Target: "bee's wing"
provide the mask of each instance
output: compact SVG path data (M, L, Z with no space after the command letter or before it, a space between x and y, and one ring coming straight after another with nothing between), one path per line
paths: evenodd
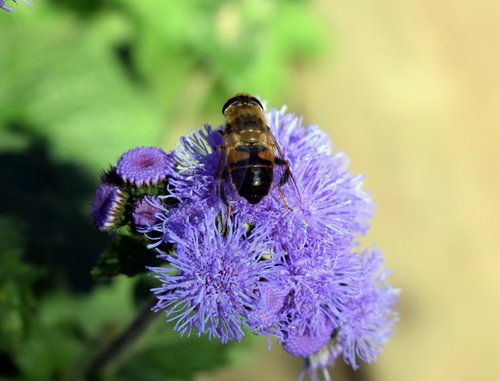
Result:
M226 169L226 159L225 152L226 142L226 138L222 130L218 132L222 134L222 144L219 146L217 148L219 155L214 178L213 189L212 194L222 198L226 204L225 194L224 193L223 186L224 181L227 176Z
M299 189L296 181L290 168L290 166L289 162L285 159L282 151L281 148L273 134L268 125L268 131L271 138L273 142L277 156L282 162L286 169L289 173L289 178L292 180L293 186L298 197L299 201L300 204L301 202L301 197Z

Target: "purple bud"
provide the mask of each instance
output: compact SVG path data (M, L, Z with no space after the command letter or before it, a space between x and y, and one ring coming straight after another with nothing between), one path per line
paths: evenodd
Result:
M119 176L126 182L134 186L155 185L166 179L172 170L172 159L162 149L153 147L139 147L130 150L123 154L119 160L116 171Z
M330 342L334 329L333 324L324 316L316 327L315 333L312 333L309 329L301 333L298 328L292 327L282 344L285 351L297 357L307 358L317 353Z
M281 282L276 282L270 281L262 285L258 297L258 303L254 309L250 312L250 325L253 331L260 334L271 334L280 337L279 326L280 321L284 319L283 313L286 306L286 301L291 291L285 283Z
M110 230L118 226L120 218L123 214L124 204L124 199L125 199L123 191L117 186L106 184L102 184L96 191L92 204L92 214L95 226L102 231Z
M133 222L138 229L142 232L152 231L152 226L159 221L158 214L163 211L165 211L161 203L161 200L157 197L144 197L136 202L132 215Z

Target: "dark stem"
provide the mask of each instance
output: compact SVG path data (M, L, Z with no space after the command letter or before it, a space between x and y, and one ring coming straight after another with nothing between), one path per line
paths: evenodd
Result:
M127 328L106 347L95 357L86 369L84 375L84 379L90 381L96 381L101 379L101 375L103 371L112 361L118 357L131 345L135 342L156 318L158 314L151 311L151 309L156 303L156 298L151 298Z

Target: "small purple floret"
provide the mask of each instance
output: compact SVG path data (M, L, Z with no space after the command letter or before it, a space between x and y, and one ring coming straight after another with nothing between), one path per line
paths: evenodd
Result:
M377 251L367 251L362 254L362 266L364 275L361 279L358 287L360 291L359 295L349 299L346 304L345 321L339 333L338 341L343 348L344 360L355 369L359 367L355 359L358 358L367 363L373 362L381 352L383 346L392 335L392 329L397 320L395 308L399 291L390 287L385 280L390 273L383 268L384 262L382 255Z
M121 209L122 209L124 198L123 192L117 186L106 184L102 184L96 191L92 204L92 214L94 222L97 228L103 231L109 230L115 227L122 213Z
M283 348L289 353L296 357L307 358L320 352L322 348L328 345L331 339L334 329L332 322L327 317L323 316L316 325L314 334L307 330L301 333L297 327L292 327L283 342Z
M159 214L165 210L161 204L161 200L157 197L144 197L136 202L132 215L133 222L137 229L139 229L143 232L148 232L152 230L154 225L159 222L158 214Z
M285 282L281 283L277 281L273 281L271 282L267 282L261 285L259 292L256 296L258 303L253 310L249 311L249 324L253 332L263 335L269 335L271 334L280 338L283 337L279 328L280 323L286 318L285 314L289 311L286 310L287 300L290 296L291 290Z
M172 162L169 156L162 149L154 147L140 147L129 150L119 159L116 171L118 175L126 182L134 186L155 185L166 179L172 170Z

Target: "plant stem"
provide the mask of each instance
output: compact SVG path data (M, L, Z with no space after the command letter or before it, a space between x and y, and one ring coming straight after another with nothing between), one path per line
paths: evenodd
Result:
M138 339L156 318L158 314L151 311L151 309L156 303L156 298L151 298L126 329L117 337L108 344L92 361L86 369L84 375L84 379L88 381L100 381L103 370L114 360L118 357L131 345Z

